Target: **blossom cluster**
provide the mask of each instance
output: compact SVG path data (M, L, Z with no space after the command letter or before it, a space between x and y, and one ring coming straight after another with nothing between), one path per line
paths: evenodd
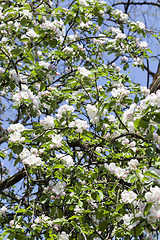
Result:
M59 235L59 240L69 240L69 235L65 232L64 231L60 233L62 234Z
M88 116L91 118L91 122L96 123L98 122L100 117L105 117L106 115L106 109L103 110L101 114L100 111L101 113L101 108L99 111L98 109L95 105L87 104L87 107L86 108Z
M120 88L115 89L117 88L113 88L112 92L111 93L113 97L120 98L120 99L124 97L125 96L129 95L130 93L129 89L128 91L124 86Z
M50 226L51 228L53 225L53 221L49 218L51 217L45 216L43 213L41 216L34 219L34 223L30 226L33 228L37 227L38 224L42 224L40 225L45 224L46 224Z
M54 120L55 120L54 117L47 115L47 117L46 117L42 120L41 118L40 122L41 126L42 124L45 130L46 129L54 128L55 125Z
M70 106L66 104L64 105L62 105L58 110L58 114L56 114L56 115L58 119L62 118L63 114L67 113L68 112L74 112L75 108L72 106Z
M57 153L56 158L59 159L68 167L74 166L74 162L73 159L70 155L62 154L58 154Z
M121 178L126 179L127 177L128 171L127 170L120 167L117 167L115 163L111 163L109 164L105 163L105 165L104 165L107 170L108 170L113 174L114 174L119 178Z
M38 150L34 148L31 148L31 150L29 150L26 148L24 148L22 152L20 154L20 158L24 164L26 164L30 166L39 166L43 164L41 159L38 155Z
M17 144L21 143L25 141L25 137L22 137L21 135L21 131L22 133L25 129L25 127L20 123L16 123L18 124L11 124L8 128L7 130L10 132L11 132L9 139L9 141Z
M65 191L66 183L64 182L59 182L55 184L51 179L49 182L49 186L48 186L44 188L44 192L48 192L54 194L55 194L59 197L60 196L65 196ZM54 196L51 196L51 199L54 199Z
M12 98L14 102L14 106L20 106L21 103L25 103L27 105L29 104L29 100L32 105L31 105L33 109L38 111L39 109L40 102L38 96L34 95L32 91L29 89L27 85L26 85L22 87L22 90L19 90L13 94Z
M76 132L80 133L84 132L82 131L85 130L90 126L86 123L88 122L80 119L76 119L76 120L69 123L69 127L72 128L76 127Z

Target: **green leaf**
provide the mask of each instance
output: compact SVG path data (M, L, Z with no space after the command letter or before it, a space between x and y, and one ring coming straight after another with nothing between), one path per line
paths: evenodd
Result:
M103 17L102 16L98 16L98 25L101 26L103 22Z
M130 97L126 96L125 96L122 101L122 104L127 104L125 103L129 104L132 104L133 102L133 101Z
M11 233L7 238L7 240L13 240L15 238L16 234L17 233Z
M136 130L139 130L139 121L141 120L137 119L134 121L134 126Z
M138 236L142 234L143 230L143 229L140 225L135 227L136 236Z
M44 91L46 86L46 83L42 81L40 87L40 91Z
M92 82L87 79L83 79L83 81L86 85L91 86L92 86Z
M54 112L56 108L56 102L57 101L53 100L51 102L51 107L53 110Z
M156 148L154 144L152 147L148 147L146 150L146 155L149 157L153 158L154 157Z
M22 53L22 49L18 48L11 50L12 55L14 55L18 56Z
M1 151L0 152L0 157L5 158L5 154Z
M57 44L57 40L55 39L51 40L48 41L50 47L54 48Z
M140 180L143 182L147 182L151 180L150 179L146 177L144 177Z
M43 195L42 197L41 195L40 201L43 205L45 203L49 200L49 196L47 195Z
M153 139L153 135L151 132L149 133L145 136L145 139Z
M59 168L57 169L65 168L65 166L63 165L58 164L54 166L53 165L53 169Z
M12 150L9 155L9 162L12 158L13 156Z
M59 218L62 218L63 217L63 213L62 209L57 207L57 213Z
M81 98L83 101L83 99L88 100L91 98L87 95L83 95Z
M160 113L154 113L152 121L153 120L155 122L156 122L160 124Z
M149 124L149 119L146 117L142 117L139 121L139 127L146 129L148 128Z
M76 103L76 107L78 111L79 111L81 107L81 103L77 102L79 103Z
M159 176L156 172L148 170L144 172L143 175L152 177L158 179L159 179Z
M145 207L143 213L145 217L151 208L153 204L154 203L147 203Z
M76 219L82 217L79 215L74 215L67 220L71 220Z
M108 221L106 220L100 223L99 224L99 229L100 231L104 231L107 227L108 225Z
M23 150L23 145L13 145L12 150L14 153L19 155Z
M139 99L137 95L136 95L134 99L134 102L137 104L139 101Z
M15 88L15 84L12 82L10 82L10 86L11 90L14 90Z
M63 87L61 91L63 93L71 93L71 88L65 87Z

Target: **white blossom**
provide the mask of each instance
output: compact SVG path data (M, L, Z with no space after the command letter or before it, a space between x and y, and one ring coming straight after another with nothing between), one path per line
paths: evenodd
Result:
M54 143L57 148L60 148L61 147L63 138L62 135L58 134L56 134L53 136L52 137L51 141Z
M134 59L134 63L137 67L138 66L143 64L143 59L141 59L138 57Z
M63 231L60 235L59 238L59 240L69 240L69 236L70 235L66 234L67 233Z
M44 126L45 129L54 128L55 125L54 120L55 120L54 117L48 115L48 116L43 119L45 120L40 120L40 124Z
M96 106L89 104L87 104L87 108L86 106L88 116L93 119L94 118L97 116L98 110Z
M147 48L148 47L148 43L146 41L142 41L138 44L140 48Z
M4 205L0 210L1 213L3 213L7 211L7 209Z
M57 157L57 158L62 160L67 166L67 167L74 166L73 158L69 155L61 154L55 156Z
M72 106L70 106L66 104L64 105L62 105L58 110L58 114L55 115L60 119L61 118L63 113L70 112L74 112L75 108Z
M137 193L136 195L133 191L129 191L125 190L121 193L122 201L122 202L127 203L132 203L137 197Z
M21 143L25 141L25 137L21 137L21 133L18 131L15 132L10 134L9 141L15 143Z
M83 67L78 67L78 71L79 71L81 75L86 76L88 76L92 73L90 71Z
M81 133L82 133L84 129L85 130L90 126L86 123L88 122L83 120L77 119L76 120L69 123L69 127L71 128L76 127L76 129L77 127L76 132Z
M148 87L142 86L140 87L142 94L145 94L143 95L148 96L150 93L150 89L146 88Z
M24 124L18 123L14 124L11 124L8 128L7 130L10 132L20 131L19 132L26 130L24 129L26 128L22 125Z
M36 38L40 36L32 29L30 29L27 33L26 31L26 35L32 38Z
M131 170L136 168L139 164L138 160L136 159L132 159L128 162L129 168L130 170L131 168Z
M144 29L145 29L145 24L139 21L137 21L136 24L139 28Z
M63 193L66 186L66 183L64 182L58 182L57 184L53 186L51 190L53 190L51 191L57 195L61 195Z

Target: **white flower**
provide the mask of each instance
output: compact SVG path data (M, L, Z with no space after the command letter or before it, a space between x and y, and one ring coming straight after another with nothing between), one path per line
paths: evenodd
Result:
M111 115L107 116L107 117L110 123L111 122L116 122L115 116L114 115Z
M15 124L11 124L8 128L7 130L10 132L19 131L20 132L25 130L25 128L21 123L17 123Z
M70 235L66 234L67 233L63 231L60 235L59 238L59 240L69 240L69 236Z
M32 154L30 152L27 148L24 148L20 155L20 159L23 160Z
M64 182L59 182L54 186L52 188L52 192L56 194L57 195L59 195L63 193L64 191L65 186L66 188L66 183Z
M39 61L39 66L41 66L47 69L49 68L50 64L50 63L42 61Z
M138 57L134 59L134 64L137 65L135 66L142 65L143 61L143 59L141 59Z
M119 167L118 166L115 170L115 175L119 178L124 177L126 172L126 170Z
M39 37L38 33L37 35L36 32L32 29L30 29L27 33L26 31L26 35L30 37L35 38Z
M120 97L121 98L122 97L130 94L130 91L123 87L118 87L120 88L115 89L117 88L113 88L113 89L111 93L113 97Z
M11 220L9 223L11 227L15 224L14 220Z
M26 16L30 19L32 19L32 13L28 12L30 11L25 9L21 11L23 12L21 13L25 16Z
M136 168L139 164L138 160L136 159L131 159L129 163L128 161L129 169L131 169L131 170Z
M148 47L148 43L146 41L142 41L138 44L140 48L147 48Z
M7 211L7 208L4 206L3 206L0 211L2 212L0 213L3 213Z
M83 67L78 67L78 71L79 71L81 75L86 76L88 76L92 73L90 71Z
M63 113L69 112L71 112L69 111L74 112L75 108L72 106L70 106L66 104L64 105L62 105L58 110L58 114L55 115L60 119L61 118Z
M28 165L31 166L38 166L42 165L42 162L40 157L35 156L35 154L31 154L31 155L24 159L23 162L23 163Z
M86 106L88 116L93 119L94 118L97 116L98 110L96 107L96 106L89 104L88 103L87 108Z
M123 61L127 61L129 59L125 56L119 58Z
M21 143L25 141L25 137L21 137L21 133L17 131L18 132L15 132L11 134L10 135L9 141L15 143Z
M54 128L55 125L54 120L55 120L54 117L50 116L48 116L43 119L45 120L40 120L40 124L44 126L45 129Z
M82 210L81 209L77 204L74 209L75 214L76 213L78 213Z
M62 160L67 166L67 167L74 166L74 163L72 157L70 155L60 154L55 156L57 157L57 158Z
M155 202L159 200L160 198L160 188L157 186L153 187L151 187L150 190L150 192L145 193L145 197L148 203L149 202Z
M77 120L70 122L69 125L70 128L77 127L76 132L82 133L83 131L84 130L85 130L89 127L87 123L87 121L82 120L78 119Z
M127 126L128 124L128 130L132 132L132 130L133 132L135 128L134 127L134 123L130 121L131 122L128 122Z
M130 222L133 218L133 214L125 214L123 217L124 224L128 226L130 225Z
M122 39L126 38L126 35L123 33L117 33L116 37L114 38L118 39Z
M137 21L136 24L139 28L144 29L145 29L145 24L139 21Z
M137 197L137 193L136 195L133 191L129 191L125 190L121 193L122 201L122 202L127 203L132 203Z
M141 86L140 88L143 95L144 94L146 96L148 96L150 93L150 89L148 89L148 88L144 86L145 87Z
M99 153L101 153L102 149L101 147L96 147L95 151Z
M117 167L115 164L116 163L110 163L109 165L105 163L104 166L105 168L109 170L112 174L116 171Z
M114 11L114 15L115 14L120 16L120 20L124 21L128 20L128 15L122 12L121 10L117 9Z
M51 140L55 145L58 149L59 148L61 147L63 138L62 135L58 134L60 135L55 134L57 135L52 136L52 140Z
M65 47L62 51L62 52L69 53L73 53L73 49L70 47Z
M42 219L38 217L33 221L36 223L41 223L42 221Z

